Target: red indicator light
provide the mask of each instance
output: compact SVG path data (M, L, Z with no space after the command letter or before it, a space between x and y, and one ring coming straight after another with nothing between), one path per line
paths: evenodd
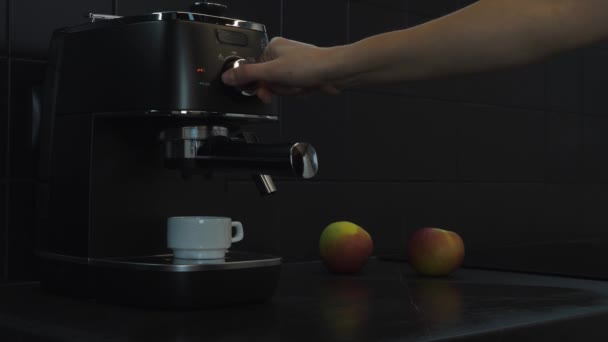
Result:
M197 68L196 71L198 73L204 73L205 71L205 69L203 68Z

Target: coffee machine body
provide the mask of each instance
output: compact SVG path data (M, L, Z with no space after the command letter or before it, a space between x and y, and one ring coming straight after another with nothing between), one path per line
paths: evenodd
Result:
M41 159L38 204L38 254L42 261L41 282L48 290L129 304L162 307L204 307L265 300L271 297L277 284L281 262L280 257L244 252L229 252L221 262L175 260L166 247L166 221L171 216L230 215L229 208L220 202L209 208L202 208L199 199L209 194L209 180L202 180L216 170L233 169L250 172L272 193L275 189L268 175L273 173L308 178L316 173L316 155L312 146L300 143L264 145L243 137L241 127L254 123L277 123L277 103L265 104L256 99L251 90L226 87L221 81L222 71L240 64L256 62L268 41L264 25L239 20L187 12L162 12L142 16L115 18L57 30L51 42L40 136Z

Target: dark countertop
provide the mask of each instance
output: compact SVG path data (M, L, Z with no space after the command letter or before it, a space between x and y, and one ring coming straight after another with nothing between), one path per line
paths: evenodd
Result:
M414 274L406 263L372 260L359 276L331 276L319 262L284 264L280 285L274 298L269 303L221 309L188 311L162 311L98 304L93 301L62 297L44 293L36 283L0 285L0 341L271 341L419 341L452 340L482 341L491 340L509 341L538 340L607 341L608 337L605 327L608 323L608 282L492 271L461 269L451 278L423 278Z

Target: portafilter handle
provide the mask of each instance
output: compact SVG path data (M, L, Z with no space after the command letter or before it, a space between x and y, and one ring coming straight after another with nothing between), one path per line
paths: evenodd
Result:
M254 175L254 181L263 195L275 193L276 189L274 182L269 175L293 177L307 179L315 176L318 169L317 153L312 145L304 142L271 144L258 143L257 137L254 133L246 132L241 133L239 137L233 138L229 136L227 127L222 126L185 126L168 128L159 133L159 139L164 143L164 166L170 169L179 169L184 177L199 173L211 175L212 171L235 170L248 171Z
M222 137L216 137L206 140L198 149L196 159L201 166L206 164L211 167L215 166L223 168L244 169L254 170L263 174L268 174L280 176L296 177L306 179L314 177L318 170L318 163L316 150L311 144L303 142L284 144L252 144L241 141L235 141Z

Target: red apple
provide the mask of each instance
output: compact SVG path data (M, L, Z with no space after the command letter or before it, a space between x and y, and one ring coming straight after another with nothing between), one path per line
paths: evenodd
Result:
M407 254L408 260L412 267L419 273L423 275L434 276L442 276L450 274L461 266L463 261L465 252L463 240L457 233L451 231L438 228L426 227L415 231L409 239L407 243Z
M373 247L373 242L371 237L368 232L361 227L351 222L344 221L340 221L329 224L321 234L320 241L320 256L323 262L330 272L337 273L356 273L360 271L366 263L372 253Z

